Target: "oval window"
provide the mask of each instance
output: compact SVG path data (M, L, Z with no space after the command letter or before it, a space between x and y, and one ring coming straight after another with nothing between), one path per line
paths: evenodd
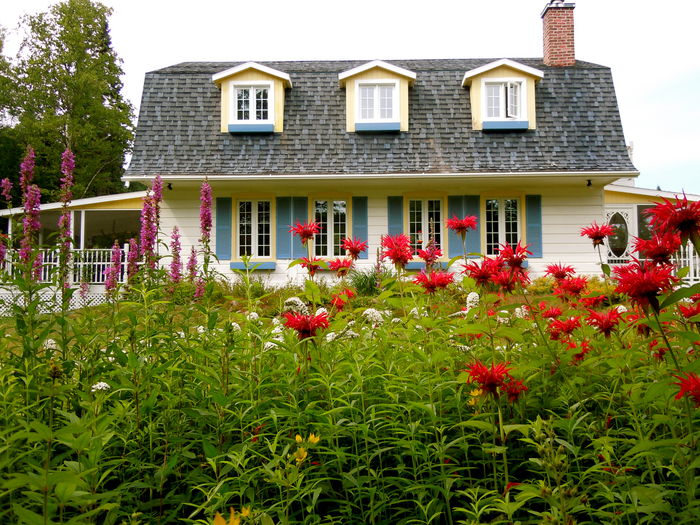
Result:
M628 225L622 214L616 211L609 220L609 225L615 227L615 233L609 237L608 244L610 251L617 257L621 257L626 253L629 237Z

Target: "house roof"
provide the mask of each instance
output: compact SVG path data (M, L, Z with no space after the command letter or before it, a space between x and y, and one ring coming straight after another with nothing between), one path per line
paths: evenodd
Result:
M544 74L542 71L508 59L500 59L476 68L465 73L462 82L462 86L466 86L470 85L472 79L476 76L480 75L485 72L495 69L502 66L505 66L529 75L535 77L538 81L543 78Z
M94 207L96 205L107 203L117 203L121 201L128 201L134 199L141 199L146 196L147 190L142 191L132 192L113 194L72 200L69 204L68 208L73 210L88 206ZM59 210L63 207L63 203L59 202L45 203L40 205L40 212L55 210ZM21 214L24 212L23 208L19 207L8 209L4 209L0 210L0 216L7 216Z
M392 65L417 73L414 87L409 90L409 132L374 134L347 133L345 91L338 86L338 74L366 65L367 61L264 62L264 66L288 73L295 87L285 93L284 132L264 135L229 134L220 132L220 93L211 76L243 63L200 62L178 64L146 74L132 160L124 178L194 176L308 175L329 174L359 175L364 173L453 174L559 172L596 172L637 174L626 149L610 68L579 61L573 67L546 67L540 59L510 59L543 72L544 76L536 88L537 129L524 132L488 132L472 130L469 90L460 86L465 73L491 63L494 59L392 60Z
M700 201L700 195L696 194L686 193L682 191L678 192L667 191L658 189L651 189L613 183L603 187L607 191L632 195L638 195L647 197L651 197L667 199L673 201L684 196L691 202Z
M219 82L228 77L249 69L253 69L281 79L284 81L286 88L292 88L291 80L288 74L284 72L253 62L247 62L220 72L219 72L212 75L212 82Z

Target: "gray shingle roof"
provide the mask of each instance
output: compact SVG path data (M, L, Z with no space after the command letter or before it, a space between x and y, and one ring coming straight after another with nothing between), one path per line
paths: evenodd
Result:
M346 133L345 128L345 90L338 86L338 73L366 63L360 61L260 62L290 74L294 87L286 93L283 134L237 135L220 132L220 93L210 76L241 63L216 62L182 63L146 74L134 149L127 176L152 175L236 175L269 174L450 173L557 171L636 171L627 154L610 68L579 61L574 67L549 68L539 59L512 59L544 71L544 78L537 86L537 130L524 132L487 132L471 130L471 111L468 90L460 86L465 72L488 63L494 59L449 59L441 60L390 60L392 64L417 72L416 85L409 90L409 132L381 134Z

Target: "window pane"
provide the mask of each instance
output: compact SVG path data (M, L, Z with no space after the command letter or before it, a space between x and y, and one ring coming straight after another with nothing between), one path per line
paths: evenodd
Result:
M504 206L505 232L505 238L500 242L514 247L517 244L519 236L518 219L518 199L505 199L503 202Z
M638 233L638 237L647 240L651 239L652 235L652 231L650 225L651 217L645 211L653 207L653 205L638 205L637 208Z
M427 226L431 237L433 240L436 248L441 248L441 212L440 207L441 201L438 199L427 201L428 211L428 217L427 215L428 222Z
M418 249L422 249L423 233L423 224L422 201L418 200L409 200L409 235L411 242L411 249L414 251Z
M238 237L239 251L239 256L252 255L252 203L251 201L239 201L238 216L239 233Z
M345 254L341 247L343 241L347 235L347 206L346 201L333 201L333 256L341 256Z
M499 235L499 201L495 199L488 199L486 202L486 219L485 223L486 229L486 255L495 255L498 253Z
M256 120L268 120L268 88L259 88L255 90L256 100Z
M271 253L270 251L271 243L271 205L270 201L258 201L257 206L257 213L258 211L257 222L258 226L257 230L258 234L257 243L257 254L261 257L269 257Z
M518 83L512 82L508 84L508 112L507 116L513 118L518 118L520 114L520 84Z
M250 120L250 99L249 101L250 93L250 89L236 89L237 103L237 120Z
M360 114L362 119L374 119L374 96L375 86L360 86Z
M501 118L501 94L502 84L486 84L487 117L490 118Z
M380 86L380 119L391 119L393 116L393 98L394 86Z
M315 201L314 210L314 221L319 224L320 229L319 233L316 234L314 240L314 248L316 256L328 256L328 248L327 244L328 240L328 201Z

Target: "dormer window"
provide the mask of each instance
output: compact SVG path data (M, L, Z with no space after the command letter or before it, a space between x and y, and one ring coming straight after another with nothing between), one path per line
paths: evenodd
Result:
M234 113L232 121L252 123L272 123L273 121L271 108L274 108L273 99L273 91L269 83L255 86L249 85L238 85L234 83L233 87L234 105L233 103Z
M372 83L357 81L358 113L356 122L395 122L398 124L399 120L398 115L398 98L397 93L398 85L398 81L391 81Z
M486 119L521 119L521 100L522 82L517 81L497 82L491 82L487 81L485 84L486 106Z
M257 63L248 62L213 75L212 80L221 88L221 131L232 133L282 133L283 127L285 89L291 89L292 83L288 74Z
M346 128L348 132L391 132L408 131L408 95L409 87L415 82L416 73L382 61L372 61L339 74L339 85L346 90Z
M535 129L535 84L543 78L543 72L505 58L466 72L462 83L463 87L469 87L472 115L472 126L474 130L495 131L522 130Z

